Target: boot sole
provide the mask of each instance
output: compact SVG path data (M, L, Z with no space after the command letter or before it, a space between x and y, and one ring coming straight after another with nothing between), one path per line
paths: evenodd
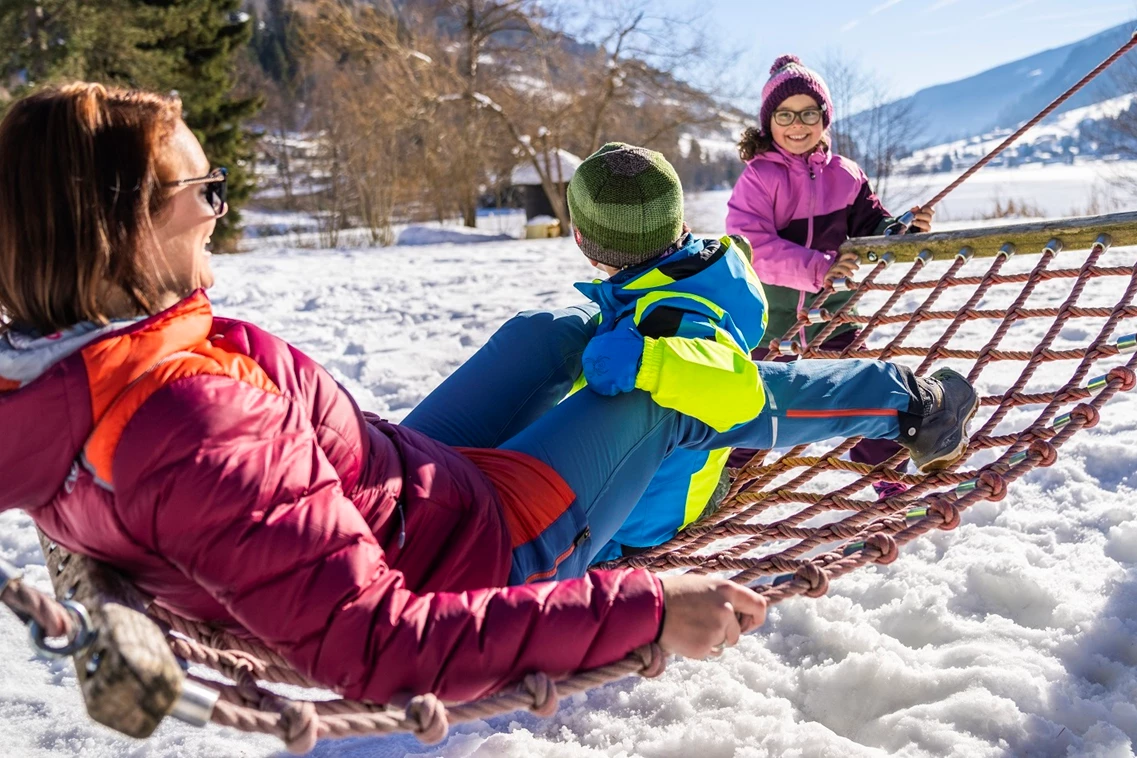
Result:
M980 404L978 393L976 393L975 401L963 424L964 434L959 445L952 451L928 462L918 469L921 473L928 474L943 470L959 459L965 452L969 444L968 427L979 408Z

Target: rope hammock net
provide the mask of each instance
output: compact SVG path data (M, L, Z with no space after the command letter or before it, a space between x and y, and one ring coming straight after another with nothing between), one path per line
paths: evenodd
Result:
M954 529L969 506L1004 498L1008 486L1038 466L1050 466L1071 436L1098 423L1100 409L1115 393L1134 387L1137 339L1128 320L1137 319L1137 273L1130 251L1111 250L1112 242L1137 243L1137 213L979 230L851 241L848 247L870 262L859 285L838 281L827 287L786 336L771 343L771 353L816 358L866 357L901 361L925 375L943 363L965 373L981 392L981 404L966 454L946 470L924 476L905 472L905 451L874 467L847 458L857 439L757 454L738 471L722 508L663 545L617 563L659 571L714 573L751 586L773 604L797 595L820 597L832 580L867 564L893 562L901 546L934 529ZM640 649L623 661L554 683L542 674L530 675L514 689L474 703L444 705L430 694L387 706L332 699L309 702L285 698L260 685L266 681L319 688L268 648L150 606L145 619L134 610L146 607L130 586L93 560L69 554L41 536L59 602L21 583L11 568L0 565L0 598L30 625L39 649L73 656L92 718L133 736L147 736L165 715L277 735L292 751L306 752L318 738L409 731L426 741L442 740L449 725L525 708L550 716L558 699L635 673L650 676L663 672L664 655L657 646ZM841 324L857 324L859 337L840 354L815 349ZM216 669L231 683L170 667L151 663L159 656ZM856 290L839 311L827 313L824 299L840 288ZM908 490L877 500L872 483L903 482ZM797 340L802 326L825 324L809 345ZM132 613L143 621L126 634L117 613ZM53 648L47 637L68 637L68 645Z

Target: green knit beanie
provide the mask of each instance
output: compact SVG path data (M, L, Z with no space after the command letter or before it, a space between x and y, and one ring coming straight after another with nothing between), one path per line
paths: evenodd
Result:
M586 159L577 169L568 186L567 197L576 242L587 257L606 265L622 268L649 260L663 253L683 235L683 197L681 183L672 165L658 152L622 143L608 143Z

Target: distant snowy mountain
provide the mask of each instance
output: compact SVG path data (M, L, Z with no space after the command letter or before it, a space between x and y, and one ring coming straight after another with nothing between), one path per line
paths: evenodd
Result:
M1093 104L1059 112L1031 129L989 165L998 166L1013 166L1030 163L1045 164L1082 162L1088 160L1115 160L1132 156L1127 149L1124 155L1119 155L1113 140L1102 141L1102 125L1128 111L1132 114L1137 106L1137 93L1128 93ZM912 155L900 161L897 168L902 173L925 173L958 171L969 167L1006 139L1015 130L1008 126L966 138L956 139L915 151Z
M922 143L939 144L980 135L1002 129L1014 129L1037 113L1124 43L1133 31L1135 23L1129 22L1098 33L1081 41L1035 54L958 81L926 88L898 102L911 103L924 128ZM1064 104L1057 113L1093 105L1132 91L1137 83L1137 54L1131 53Z

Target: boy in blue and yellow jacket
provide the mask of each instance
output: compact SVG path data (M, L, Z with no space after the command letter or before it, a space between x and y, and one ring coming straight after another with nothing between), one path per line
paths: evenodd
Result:
M682 220L682 190L670 164L659 153L617 143L606 145L579 168L567 191L575 238L585 255L611 278L575 286L600 308L600 323L583 356L583 378L592 390L609 396L636 388L649 392L656 403L698 419L720 432L756 418L766 401L757 366L749 357L765 331L767 312L762 286L750 265L751 251L743 238L699 239L684 231ZM635 509L614 537L593 559L600 562L664 542L703 513L720 480L730 448L708 451L678 449L668 457Z
M607 395L632 387L648 391L657 403L696 418L720 432L755 418L765 405L765 394L756 364L748 357L765 332L766 311L762 288L749 264L749 249L744 240L727 238L703 240L686 233L674 250L645 263L615 272L609 279L577 284L576 288L600 306L601 318L596 335L583 356L584 377L593 390ZM640 501L651 505L635 509L611 542L594 559L600 562L664 542L703 513L720 480L730 448L708 451L678 449L669 456Z
M747 438L757 423L773 446L783 439L790 444L855 434L895 438L910 449L917 466L934 468L961 454L966 441L966 423L979 403L973 389L950 368L919 380L905 367L873 361L811 361L789 370L785 364L756 363L749 357L765 332L767 309L762 287L750 263L752 253L743 238L695 239L683 223L683 191L673 168L660 153L620 143L608 143L579 167L566 193L577 245L593 264L611 277L576 286L600 308L600 322L583 352L581 385L604 396L639 390L648 392L655 403L705 423L725 441ZM612 559L663 543L702 514L719 481L731 448L704 450L677 448L670 453L633 509L608 543L593 546L592 562Z

